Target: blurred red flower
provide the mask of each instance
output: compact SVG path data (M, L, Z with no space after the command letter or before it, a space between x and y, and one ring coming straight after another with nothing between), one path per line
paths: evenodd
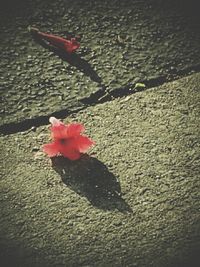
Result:
M71 160L75 160L79 159L82 153L86 153L89 148L93 145L94 145L94 142L86 136L80 134L85 130L83 125L82 124L74 123L65 125L59 120L53 117L52 116L49 120L52 125L51 130L51 136L53 140L53 142L48 144L43 145L43 151L49 155L47 156L53 157L58 155L62 155L67 158Z
M36 28L32 27L29 27L29 31L35 36L38 38L40 38L46 41L53 46L63 50L70 54L74 52L80 47L80 43L78 42L76 37L68 39L63 38L56 35L45 33L40 31Z

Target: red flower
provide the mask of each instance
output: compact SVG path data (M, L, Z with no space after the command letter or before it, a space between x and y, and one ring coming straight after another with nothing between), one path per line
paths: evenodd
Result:
M52 125L51 130L51 136L54 142L47 144L46 143L43 147L43 151L49 155L51 158L60 154L67 158L71 160L76 160L80 158L81 154L86 152L94 143L93 141L86 136L81 135L81 133L85 130L83 125L82 124L74 123L66 125L64 124L59 120L53 117L52 116L49 120Z
M63 38L52 34L49 34L41 32L36 28L30 27L29 30L31 33L40 38L46 41L50 44L60 49L66 50L65 51L70 54L74 52L80 47L80 43L78 42L76 38L70 38L70 40L66 39Z

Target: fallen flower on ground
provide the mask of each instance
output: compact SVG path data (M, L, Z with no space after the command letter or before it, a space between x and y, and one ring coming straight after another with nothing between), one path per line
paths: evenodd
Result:
M94 143L91 139L86 136L82 135L82 133L85 129L83 125L78 123L74 123L68 124L66 125L59 120L54 117L50 117L49 121L52 124L51 129L51 136L53 140L53 142L48 144L43 145L43 150L48 156L53 157L59 155L61 155L71 160L75 160L79 159L82 153L86 153L87 151Z
M68 39L63 38L55 35L42 32L40 32L37 28L29 27L29 30L33 35L46 41L50 44L56 47L65 51L70 54L74 52L80 47L80 43L78 42L76 37Z

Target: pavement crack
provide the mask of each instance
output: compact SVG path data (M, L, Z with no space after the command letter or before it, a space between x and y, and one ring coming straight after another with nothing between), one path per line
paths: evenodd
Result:
M0 126L0 133L3 135L7 135L30 130L44 125L48 125L49 123L49 118L52 116L62 119L63 119L67 116L73 113L78 112L86 107L81 107L72 110L62 109L64 110L57 111L50 114L45 115L27 119L19 122L11 122Z
M128 84L124 86L117 88L113 89L109 89L103 84L98 91L85 98L78 100L82 107L73 107L56 111L50 114L40 116L33 118L29 118L25 120L17 122L12 122L4 124L0 126L0 134L7 135L25 131L49 124L49 117L53 116L58 118L63 119L70 114L79 112L79 111L83 110L89 106L93 106L100 103L103 103L114 100L116 98L122 97L133 94L139 92L144 91L153 87L159 86L165 83L171 82L194 73L200 71L200 64L178 71L180 72L157 77L147 80L139 81L145 85L144 87L137 87L136 84Z
M123 97L129 95L139 92L144 91L153 87L161 86L165 83L171 82L177 80L181 78L200 71L200 64L193 66L191 66L186 69L181 70L175 73L168 74L166 75L160 76L145 80L141 80L140 83L146 85L143 87L137 86L137 83L133 84L131 83L124 86L113 89L109 89L105 87L100 89L95 93L86 98L84 98L80 101L84 104L90 105L94 105L99 103L103 103L108 101L112 101L114 99L119 97Z

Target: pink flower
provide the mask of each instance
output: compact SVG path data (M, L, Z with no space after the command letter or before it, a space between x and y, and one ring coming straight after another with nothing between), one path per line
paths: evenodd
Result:
M65 125L59 120L52 116L49 120L52 125L51 130L51 136L53 140L53 142L48 144L43 145L43 151L49 155L47 156L53 157L58 155L62 155L67 158L71 160L75 160L79 159L82 153L86 153L89 148L93 145L94 145L94 142L86 136L80 134L85 130L83 125L82 124L74 123Z

